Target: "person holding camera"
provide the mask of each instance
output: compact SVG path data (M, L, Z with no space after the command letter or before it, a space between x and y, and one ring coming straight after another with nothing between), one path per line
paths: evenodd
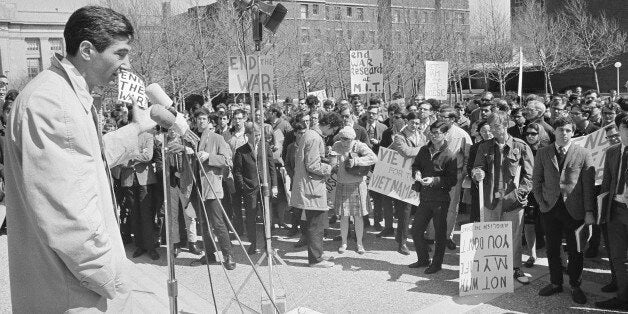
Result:
M370 166L377 162L377 157L371 149L364 143L356 140L356 133L353 128L349 126L345 126L339 131L338 135L340 140L335 142L332 148L332 156L336 156L336 163L332 171L337 171L337 180L336 193L334 207L341 216L341 231L342 243L339 249L339 253L344 253L347 248L347 239L349 228L349 218L354 217L357 245L357 251L360 255L365 253L364 247L362 242L364 227L364 223L362 217L368 215L367 205L368 199L366 176L370 170Z

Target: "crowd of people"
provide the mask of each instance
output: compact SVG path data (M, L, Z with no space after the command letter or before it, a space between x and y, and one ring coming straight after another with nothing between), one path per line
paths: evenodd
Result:
M176 256L183 250L202 256L195 263L217 262L215 251L221 250L225 269L235 269L229 224L250 242L246 253L257 254L264 247L262 171L266 168L272 215L272 229L285 229L288 237L302 234L295 248L307 246L309 266L326 268L335 265L329 255L324 254L323 237L331 237L328 226L340 222L338 253L345 253L352 237L356 242L355 251L363 255L370 245L364 242L365 228L374 228L377 237L394 237L399 254L411 255L406 239L412 238L417 259L409 268L425 268L426 275L440 271L446 249L456 250L453 234L460 212L467 212L470 221L510 221L513 228L514 278L524 285L530 281L521 268L535 266L538 248L546 247L552 282L538 292L545 297L563 290L563 272L568 273L573 301L586 304L586 297L580 288L584 257L598 258L602 236L612 267L610 282L601 289L605 292L618 291L618 297L595 304L604 309L628 309L628 284L625 265L626 253L625 210L628 203L624 188L627 161L623 149L628 142L628 103L614 92L603 98L595 91L578 89L556 95L495 98L490 91L455 104L432 100L413 99L407 104L399 98L388 103L379 98L363 99L357 94L343 100L327 99L321 102L315 95L296 100L288 98L281 103L265 102L262 111L244 102L212 105L204 102L201 96L190 96L184 101L190 127L201 139L194 146L171 132L141 133L139 140L139 154L128 163L111 169L122 237L125 244L134 243L133 259L147 253L153 261L161 258L157 248L165 242L165 224L169 222ZM391 149L412 161L412 173L420 200L418 207L368 189L368 177L378 159L379 147ZM571 143L571 139L592 133L604 127L607 139L613 146L608 149L602 185L595 185L595 171L590 151ZM102 133L122 128L132 120L132 110L128 104L118 103L111 112L103 113ZM168 161L171 221L164 221L162 163ZM574 231L584 224L593 224L593 233L586 250L578 250ZM596 222L596 197L605 192L611 192L602 221ZM19 91L11 90L5 96L2 107L3 126ZM478 183L483 185L484 208L480 209ZM328 189L332 175L335 188L330 196ZM164 141L167 154L162 156L160 147ZM202 246L197 241L197 234L202 234ZM529 257L525 262L522 257L524 249ZM266 154L266 164L262 164L261 154ZM260 151L263 139L267 151Z
M455 104L431 100L412 99L407 105L402 98L387 103L378 98L362 99L358 94L342 100L327 99L322 102L315 96L275 103L265 102L262 111L244 102L228 104L207 105L201 96L191 96L184 101L191 128L201 137L198 145L189 145L172 133L166 135L167 156L161 156L162 135L145 134L140 137L141 154L129 163L112 169L116 197L120 205L120 229L125 243L135 242L134 258L146 253L153 259L159 259L158 247L163 238L164 223L171 223L176 256L183 250L202 256L197 263L216 262L215 250L221 250L225 268L235 269L228 220L240 236L245 235L250 243L247 254L258 254L263 247L262 210L263 206L262 169L268 173L268 192L272 206L272 229L283 228L288 236L302 235L294 247L307 247L309 266L330 267L335 264L323 249L323 237L331 237L328 226L340 221L339 254L349 249L349 238L355 238L357 253L364 254L370 245L363 242L365 228L373 228L379 237L394 237L399 254L410 255L407 238L412 237L417 259L409 268L425 267L426 275L441 271L445 249L456 250L453 234L460 212L468 213L470 222L487 221L511 221L513 229L514 278L524 285L530 281L521 268L535 266L538 248L546 247L552 282L538 293L546 296L562 291L562 271L569 274L573 301L586 304L586 297L580 288L584 256L597 259L602 236L613 266L613 276L603 292L619 291L618 298L598 303L601 308L628 308L625 256L625 234L622 220L615 221L616 212L627 203L615 186L624 179L610 157L606 161L616 173L605 173L603 185L595 185L595 172L590 151L570 143L572 138L589 134L603 127L611 144L622 143L624 127L628 133L628 116L622 111L628 104L614 92L602 98L597 91L577 89L556 95L496 98L488 92ZM419 207L367 189L368 174L374 167L380 147L387 147L412 160L412 173L420 201ZM127 124L131 115L126 105L120 104L105 117L103 133ZM161 164L166 157L169 162L171 222L164 222ZM596 196L608 190L616 192L608 205L607 218L596 224ZM574 231L583 224L593 224L593 234L586 250L577 250ZM480 211L478 185L483 185L485 207ZM334 195L327 195L330 176L335 184ZM197 234L203 234L204 248L196 242ZM267 164L262 164L261 154L266 154ZM524 249L529 257L525 262L522 257ZM260 124L264 129L265 139L261 138ZM218 242L211 240L210 227ZM435 244L431 259L430 244ZM260 151L264 139L266 151Z

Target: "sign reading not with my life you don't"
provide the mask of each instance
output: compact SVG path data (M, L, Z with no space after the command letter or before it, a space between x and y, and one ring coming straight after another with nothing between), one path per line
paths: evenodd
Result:
M228 65L229 89L229 93L240 93L259 92L260 77L258 69L258 61L257 56L248 56L246 60L240 56L230 56ZM263 93L272 93L274 90L273 65L273 59L269 56L260 56L261 70L261 85Z
M514 292L513 263L513 246L512 223L508 221L469 223L461 226L460 247L459 296L478 294Z
M351 84L351 93L358 94L381 93L383 90L383 50L379 49L375 50L354 50L350 51L350 62Z
M447 100L447 91L449 82L448 79L448 61L425 61L425 99Z
M375 166L369 182L368 189L411 204L417 206L419 203L419 194L411 188L415 181L412 177L412 173L411 166L414 158L407 158L395 151L384 147L379 147L378 160Z

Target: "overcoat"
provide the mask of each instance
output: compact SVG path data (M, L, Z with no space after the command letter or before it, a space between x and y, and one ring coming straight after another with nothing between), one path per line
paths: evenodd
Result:
M123 312L130 299L129 285L125 280L128 264L114 210L110 181L105 159L110 167L127 162L138 154L138 127L134 123L102 136L102 146L93 114L93 101L84 78L70 62L58 55L52 59L51 68L42 72L26 86L15 101L8 123L5 144L9 273L10 277L12 309L14 313L113 312Z
M311 130L307 130L295 145L294 175L291 196L290 206L306 210L311 210L328 211L327 198L326 179L331 173L331 165L322 162L322 159L325 155L325 145L322 137L315 131Z

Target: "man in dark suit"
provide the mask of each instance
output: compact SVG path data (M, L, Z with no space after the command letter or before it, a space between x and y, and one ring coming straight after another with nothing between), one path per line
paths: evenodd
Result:
M375 105L370 105L366 113L366 119L363 126L366 129L369 141L372 146L373 151L377 156L379 149L384 131L388 128L385 125L378 121L379 115L379 106ZM383 221L383 205L382 203L383 195L377 192L369 191L369 194L373 200L374 208L374 226L375 230L380 231L382 230L381 222Z
M526 121L521 108L514 108L511 113L511 117L515 124L514 126L508 128L508 134L509 134L514 137L520 139L525 140L524 136L524 132L526 124Z
M594 190L595 172L590 151L577 145L571 145L570 141L574 134L575 124L571 118L561 116L554 121L555 144L538 149L535 159L535 165L533 173L533 194L539 205L547 242L546 249L550 271L550 283L539 291L539 296L548 296L562 291L563 278L561 258L562 235L566 236L569 259L568 270L573 301L579 304L585 304L587 299L580 287L583 268L583 256L582 249L578 250L575 231L584 224L594 224L595 195Z
M596 306L603 309L624 311L628 310L628 275L626 263L627 259L628 243L628 189L626 185L628 172L628 151L626 147L628 143L628 113L624 112L618 114L615 120L619 133L621 144L615 144L607 149L604 167L603 178L600 194L608 193L600 209L602 210L600 223L606 222L611 256L610 257L611 263L614 268L617 282L617 297L595 303Z
M262 168L263 167L261 154L263 153L260 144L261 134L259 126L250 124L246 128L245 133L248 138L248 143L238 148L235 153L234 158L234 166L233 170L236 186L240 191L243 197L246 214L246 219L245 223L247 236L251 244L247 252L249 255L259 253L257 249L257 240L256 223L257 213L262 200L261 190ZM267 165L266 165L271 186L272 196L276 197L278 193L276 170L272 156L272 151L270 147L266 145Z

